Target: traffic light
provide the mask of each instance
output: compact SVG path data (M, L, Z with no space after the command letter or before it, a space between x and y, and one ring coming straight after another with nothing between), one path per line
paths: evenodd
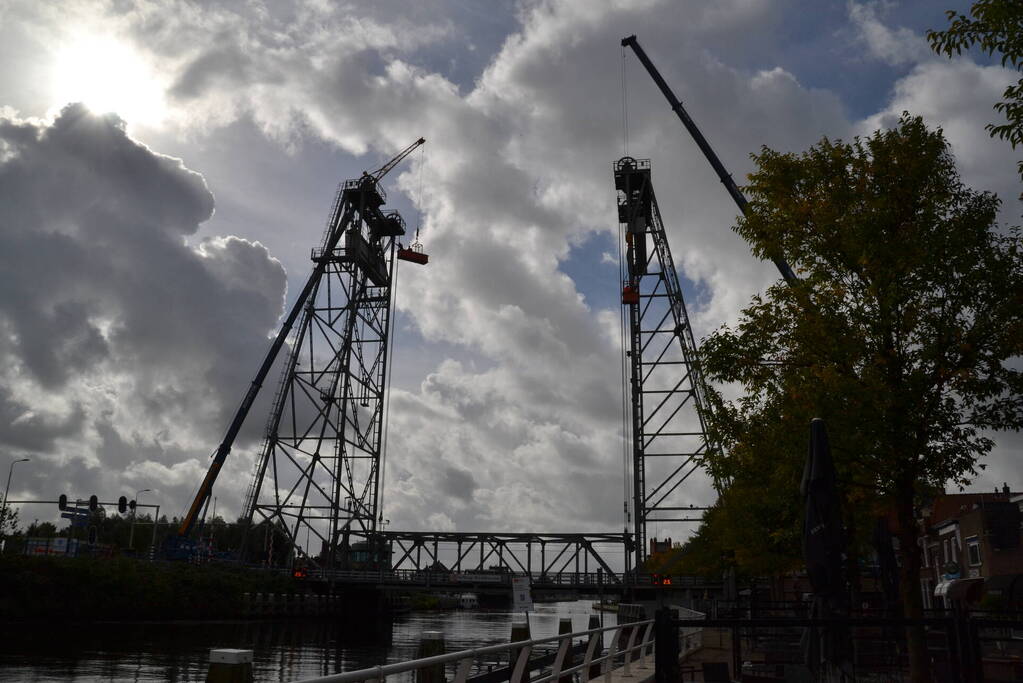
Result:
M61 494L58 499L58 507L60 511L65 511L67 508L67 497L65 494Z
M128 502L126 496L120 496L118 500L118 512L122 514L126 512L128 507Z
M133 513L136 509L136 500L132 499L128 504L128 506Z
M91 495L88 503L88 507L90 511L96 511L98 507L98 497L95 495Z

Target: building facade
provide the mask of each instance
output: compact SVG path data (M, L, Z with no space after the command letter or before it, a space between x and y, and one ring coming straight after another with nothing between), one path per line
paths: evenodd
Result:
M995 577L1023 573L1023 545L1021 541L1023 494L1011 492L1006 485L1001 491L993 493L947 494L937 497L921 511L920 528L926 531L917 539L922 552L920 588L925 608L948 608L955 600L969 601L978 600L984 585L981 581L963 581L972 579L985 580Z

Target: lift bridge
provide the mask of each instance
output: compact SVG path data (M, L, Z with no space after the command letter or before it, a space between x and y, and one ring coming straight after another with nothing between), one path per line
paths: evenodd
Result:
M704 394L688 317L651 183L649 162L626 157L614 164L619 216L627 242L628 275L622 289L630 343L624 352L628 362L633 480L633 527L621 533L465 533L385 530L380 503L386 429L387 385L396 262L424 265L429 261L418 244L403 249L404 221L397 212L385 210L386 194L379 181L424 140L420 139L378 170L340 184L321 243L311 252L312 272L266 356L213 460L174 541L179 552L189 552L210 500L213 485L241 425L279 352L288 346L261 451L245 498L246 542L250 555L265 556L270 563L331 576L361 572L417 577L431 571L531 575L536 584L622 584L627 576L614 570L608 554L624 554L624 568L638 568L646 557L648 525L699 521L683 493L683 485L698 468L708 447L703 424Z

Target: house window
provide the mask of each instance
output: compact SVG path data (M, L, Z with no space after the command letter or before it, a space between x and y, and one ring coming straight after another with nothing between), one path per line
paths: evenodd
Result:
M933 593L933 585L931 581L927 579L921 579L921 586L923 602L923 607L926 609L932 609Z
M950 539L945 539L942 545L943 553L943 562L948 563L951 559L951 543Z
M925 542L921 542L923 567L928 569L930 565L929 560L929 554L927 546Z
M980 544L978 539L976 537L967 539L967 548L969 564L972 566L976 566L981 564Z

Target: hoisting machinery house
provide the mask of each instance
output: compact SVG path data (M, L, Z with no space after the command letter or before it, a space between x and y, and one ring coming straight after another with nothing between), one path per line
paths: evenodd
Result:
M190 538L209 503L214 484L240 430L274 362L285 343L296 321L306 308L311 297L315 297L321 278L330 264L341 264L359 275L363 290L369 284L389 287L391 275L385 250L394 249L396 238L405 234L404 222L398 212L381 210L385 196L379 184L383 177L416 149L426 142L421 137L375 171L345 182L339 189L323 240L321 249L314 253L314 268L281 327L230 424L222 441L214 453L207 472L175 535L169 538L164 553L173 559L191 559L197 543ZM427 264L428 258L416 238L416 242L408 249L399 246L397 258L420 264Z

